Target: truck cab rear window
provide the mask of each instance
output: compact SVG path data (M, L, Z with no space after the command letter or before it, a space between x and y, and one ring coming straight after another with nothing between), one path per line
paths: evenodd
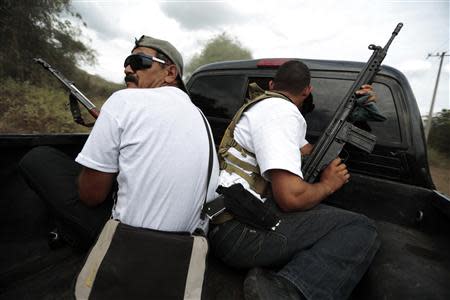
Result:
M346 80L342 80L331 78L312 78L312 84L314 89L313 92L315 108L313 112L305 115L308 126L308 135L318 136L326 128L337 108L340 102L354 81ZM399 144L401 140L399 124L397 113L391 90L387 85L381 83L373 82L373 88L376 93L378 98L377 102L377 106L381 114L385 116L387 120L383 122L367 122L360 127L376 135L378 141L382 141L383 144Z
M268 89L268 83L274 76L250 76L234 74L208 74L191 79L192 83L190 90L191 99L208 117L221 118L224 122L231 119L235 113L244 102L244 98L248 95L248 83L255 82L264 89ZM308 126L307 138L313 143L327 126L336 110L339 103L353 83L353 75L337 74L331 77L312 73L312 80L315 108L313 112L305 115ZM401 134L398 115L391 88L396 83L390 82L388 77L377 77L373 87L378 96L377 105L379 111L388 119L383 122L367 122L362 128L370 131L377 136L378 143L388 146L401 145ZM222 129L227 128L225 122ZM338 79L334 76L343 76Z
M312 142L319 137L331 120L340 102L354 81L347 79L316 77L312 73L312 79L313 93L315 108L312 112L304 116L307 122L308 129L307 133ZM382 114L388 119L383 122L367 122L364 124L360 124L363 129L368 130L377 136L377 140L386 145L401 144L401 139L399 121L396 108L391 90L387 84L375 82L372 87L377 94L377 106L381 114ZM250 77L248 83L255 82L263 89L268 89L268 83L273 78L267 77Z
M246 80L245 76L235 75L222 75L212 76L209 73L208 76L201 76L193 80L193 84L190 88L190 95L194 104L200 108L208 116L212 116L218 118L231 119L235 113L239 108L243 104Z

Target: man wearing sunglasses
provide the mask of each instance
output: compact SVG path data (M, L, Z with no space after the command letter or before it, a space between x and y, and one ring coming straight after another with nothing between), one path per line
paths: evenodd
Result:
M126 73L125 80L128 88L152 88L169 85L172 86L176 86L185 92L186 90L180 75L182 72L182 67L183 65L182 58L178 51L174 48L166 51L171 53L170 58L163 52L141 45L147 44L152 45L153 39L144 36L138 41L136 41L136 46L131 54L124 60L125 75ZM153 47L161 47L157 45ZM152 66L156 64L153 68Z
M99 116L83 148L74 161L58 150L48 147L36 147L21 160L20 167L26 179L55 215L57 228L60 236L74 246L89 247L112 212L113 217L128 225L166 231L193 231L199 226L201 206L205 198L209 156L209 143L204 121L199 110L192 104L182 80L183 60L176 48L168 42L143 35L135 44L131 54L124 61L125 82L128 88L114 93L103 105ZM213 168L207 198L213 198L218 177L218 163L215 151L213 151ZM113 184L117 181L118 186L116 197L112 197Z

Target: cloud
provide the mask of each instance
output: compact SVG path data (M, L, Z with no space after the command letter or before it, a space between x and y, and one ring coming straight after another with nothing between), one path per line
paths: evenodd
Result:
M120 23L120 16L117 12L124 3L113 1L78 1L74 0L72 3L72 8L81 15L84 22L86 23L87 27L97 32L98 37L104 40L108 40L117 38L125 33L118 24Z
M170 18L172 18L179 22L181 26L189 30L196 30L208 28L216 28L225 25L246 22L246 16L236 10L228 3L224 1L207 1L185 0L183 1L161 1L160 6L161 10Z
M347 0L343 6L342 1L332 0L283 0L280 5L271 0L77 0L72 0L73 7L82 15L88 26L82 30L90 40L89 44L97 51L98 65L88 66L89 70L114 81L123 81L123 61L133 45L134 38L144 34L168 40L180 50L186 62L205 45L209 39L222 32L237 38L245 48L250 49L254 58L269 57L293 57L338 60L367 61L371 53L366 47L371 43L384 46L396 24L401 21L405 24L401 32L392 45L383 64L397 68L407 76L413 88L422 111L429 103L436 78L439 62L438 58L425 59L428 53L448 51L449 23L449 1L391 1ZM436 103L436 110L442 107L449 107L449 78L450 66L446 57L443 66Z
M408 60L400 63L396 66L400 69L405 72L409 72L410 74L421 73L422 73L431 69L432 64L431 62L424 59L420 60L421 59L415 59L411 60Z

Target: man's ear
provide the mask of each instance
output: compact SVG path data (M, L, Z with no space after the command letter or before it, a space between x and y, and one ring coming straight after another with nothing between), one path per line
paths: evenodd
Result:
M169 84L171 84L175 82L177 78L178 74L178 72L175 64L173 64L166 67L167 74L165 78L165 82Z
M269 90L273 90L274 88L274 82L275 81L271 80L269 82Z

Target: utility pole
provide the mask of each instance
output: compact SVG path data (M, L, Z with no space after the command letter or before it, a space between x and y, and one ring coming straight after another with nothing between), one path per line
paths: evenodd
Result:
M425 137L428 142L428 138L431 127L432 121L432 117L435 100L436 95L440 77L443 61L445 56L450 56L445 54L447 53L445 51L441 53L436 53L435 55L429 54L428 53L427 59L430 57L440 57L440 62L438 72L434 89L431 103L430 110L428 116L426 129L425 136Z

